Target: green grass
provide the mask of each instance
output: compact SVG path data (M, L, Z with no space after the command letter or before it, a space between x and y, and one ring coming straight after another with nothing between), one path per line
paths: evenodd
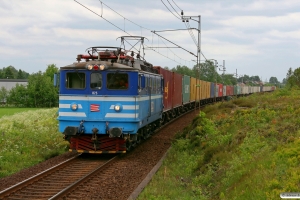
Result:
M0 130L0 178L10 175L23 169L29 167L66 151L68 143L63 140L62 134L58 132L57 108L53 108L51 109L41 109L22 112L18 112L14 114L1 117Z
M12 115L19 112L22 112L30 110L37 110L41 108L19 108L13 107L9 108L5 107L0 107L0 119L3 116L8 115Z
M300 90L279 90L272 93L260 95L253 95L228 102L219 103L206 107L192 123L176 136L176 140L172 143L172 148L162 166L150 183L140 195L138 199L256 199L280 199L280 192L300 192L300 158L299 154L300 150Z

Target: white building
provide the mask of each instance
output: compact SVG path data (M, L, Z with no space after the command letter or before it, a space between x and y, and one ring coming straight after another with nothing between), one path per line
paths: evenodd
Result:
M21 85L27 86L28 82L28 80L26 79L0 79L0 88L4 87L5 89L9 91L10 90L18 84Z

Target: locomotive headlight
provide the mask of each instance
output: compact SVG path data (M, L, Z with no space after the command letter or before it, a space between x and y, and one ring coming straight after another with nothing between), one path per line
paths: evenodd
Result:
M87 65L86 67L88 70L92 70L93 69L93 65L89 65L91 64Z
M120 104L116 104L114 107L115 111L120 112L122 110L122 106Z
M101 70L102 70L106 69L106 66L102 64L99 66L100 71Z
M78 106L76 103L72 103L74 104L71 104L71 108L73 111L77 110Z

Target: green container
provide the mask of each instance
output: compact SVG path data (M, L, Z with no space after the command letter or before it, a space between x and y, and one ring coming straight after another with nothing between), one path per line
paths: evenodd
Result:
M182 88L183 104L189 103L190 101L190 77L185 75L184 74L182 84Z

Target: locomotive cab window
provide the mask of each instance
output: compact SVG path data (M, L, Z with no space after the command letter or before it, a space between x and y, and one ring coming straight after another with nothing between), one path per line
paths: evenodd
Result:
M87 86L85 86L86 82L86 78L85 73L75 72L70 72L66 74L66 88L71 89L83 89Z
M128 89L128 85L129 81L128 78L129 80L128 74L122 73L108 73L107 76L107 89L113 89L124 90Z
M102 85L102 74L98 73L91 73L90 84L90 88L93 89L101 89Z

